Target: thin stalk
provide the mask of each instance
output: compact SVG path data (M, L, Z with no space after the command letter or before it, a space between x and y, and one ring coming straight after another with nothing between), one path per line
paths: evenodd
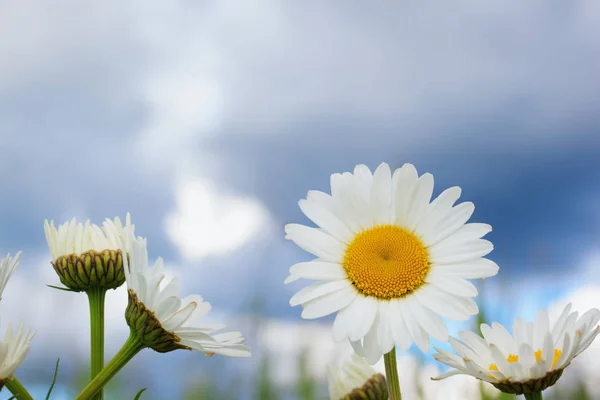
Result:
M15 376L14 378L6 381L5 385L16 398L20 400L33 400L33 398L27 390Z
M138 337L131 333L130 336L119 351L113 358L87 386L83 390L76 398L75 400L86 400L90 399L102 389L127 363L140 351L144 348Z
M389 396L389 400L402 400L401 394L397 367L395 347L389 352L384 355L384 360L386 375L386 379L388 387Z
M104 311L106 288L94 288L87 291L90 311L90 335L91 341L90 374L90 381L94 379L104 367ZM103 400L103 391L101 390L92 398L95 400Z
M530 393L527 394L524 394L526 400L543 400L542 392L540 391L536 392Z

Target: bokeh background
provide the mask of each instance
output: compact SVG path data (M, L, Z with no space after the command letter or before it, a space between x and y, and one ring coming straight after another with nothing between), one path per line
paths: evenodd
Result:
M284 223L309 223L296 205L309 189L328 190L329 175L364 163L373 169L384 160L394 169L409 161L436 178L435 195L453 184L463 187L463 199L476 203L473 221L490 223L495 230L487 237L496 245L490 257L502 267L498 276L479 283L479 303L486 319L510 324L517 315L532 320L540 307L555 313L571 300L579 311L600 306L600 4L597 0L463 1L431 3L391 0L369 1L113 1L98 2L24 0L0 2L0 253L23 251L22 263L5 291L0 309L2 328L22 320L38 330L29 357L16 373L37 398L45 396L57 357L61 364L53 399L73 399L88 378L89 329L86 297L45 287L59 282L51 267L42 225L45 218L61 223L75 217L96 222L131 212L138 234L148 237L150 257L164 256L170 273L183 278L183 294L200 293L214 306L209 320L227 322L229 329L242 330L254 352L252 359L230 359L180 351L162 355L147 349L134 359L108 387L108 399L132 399L139 388L148 387L141 399L326 399L326 366L349 351L330 338L331 319L302 321L299 308L288 307L289 297L306 283L282 284L291 265L311 257L283 238ZM454 377L437 384L428 379L446 369L415 348L400 357L401 382L406 399L495 399L498 393L470 378ZM556 399L600 399L600 342L596 343L570 366L551 396ZM107 360L116 352L129 333L123 318L127 295L122 287L107 298ZM464 323L449 323L451 334L476 325L475 317Z

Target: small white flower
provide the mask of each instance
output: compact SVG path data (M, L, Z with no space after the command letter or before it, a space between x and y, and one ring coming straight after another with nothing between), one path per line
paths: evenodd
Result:
M80 255L90 250L94 250L100 252L106 250L116 250L121 248L121 244L126 228L133 231L135 226L131 224L130 216L128 212L125 225L124 227L117 216L113 221L107 218L101 227L95 224L91 224L89 219L83 224L74 218L69 222L61 224L57 229L52 221L45 220L44 227L47 242L52 255L52 259L56 260L61 257L73 254Z
M30 343L35 334L35 332L21 324L17 333L14 337L13 333L12 324L9 324L4 340L0 342L0 381L5 381L12 378L15 371L24 360L30 348Z
M357 396L366 389L370 389L371 392L380 394L377 398L388 400L387 389L385 378L372 367L362 358L355 354L350 355L340 366L329 366L328 377L330 400L337 400L355 397L348 397L354 390Z
M182 299L178 297L179 281L176 277L169 280L166 279L162 258L157 259L153 268L148 267L147 240L141 237L135 238L130 234L128 240L130 245L129 254L129 261L125 258L125 273L129 296L129 304L126 314L129 326L133 329L138 329L140 338L153 337L143 344L157 351L164 352L180 349L197 350L209 355L217 354L233 357L247 357L251 356L249 348L243 345L244 339L239 332L214 333L225 326L220 324L199 324L200 319L210 311L211 306L198 295L191 295ZM137 318L142 318L144 324L136 324ZM157 335L148 334L152 331Z
M539 391L553 385L570 362L590 345L600 330L597 324L600 319L600 311L596 309L589 310L578 319L578 312L571 312L571 304L568 304L556 322L550 325L547 310L540 310L534 322L525 323L520 317L514 321L512 336L500 323L493 323L491 327L485 323L481 325L482 337L470 331L459 331L460 341L451 337L449 342L457 354L436 348L438 353L434 354L435 359L456 369L452 370L434 379L442 379L458 374L466 374L491 383L502 391L518 394L526 393L527 388L534 387Z
M10 253L4 258L0 261L0 299L1 301L2 294L6 286L8 281L11 277L19 263L21 253L20 251L13 257L11 257Z
M447 328L440 316L456 320L465 320L479 312L473 299L479 292L468 279L492 277L498 272L498 265L483 257L493 250L493 244L481 238L491 231L491 226L480 223L466 223L474 211L474 203L466 202L454 205L462 193L459 187L450 187L432 201L433 175L426 173L419 177L414 165L406 164L392 173L388 165L383 162L373 174L365 165L357 165L353 173L333 174L331 178L331 195L318 191L309 191L306 199L299 202L300 209L319 227L315 228L290 223L285 227L286 237L318 258L292 266L286 283L302 278L317 281L295 293L290 302L291 306L303 305L302 317L310 320L337 312L332 332L335 340L349 339L356 352L372 364L396 346L406 351L414 342L424 352L428 352L430 336L441 341L447 341Z

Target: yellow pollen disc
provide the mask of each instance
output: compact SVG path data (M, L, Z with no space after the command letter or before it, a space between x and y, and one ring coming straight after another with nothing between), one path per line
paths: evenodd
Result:
M537 363L543 362L542 355L542 351L543 350L539 349L535 352L534 351L535 358Z
M519 361L519 359L518 355L510 354L509 355L507 358L508 363L514 363Z
M490 364L489 368L487 369L494 371L498 371L496 364ZM490 373L488 373L488 376L493 379L496 380L497 378Z
M343 265L349 279L360 293L365 295L385 299L401 298L411 293L421 286L430 268L427 250L420 240L412 233L400 227L392 225L381 225L369 229L357 234L347 247L344 259Z
M554 355L551 367L552 370L556 365L559 360L562 353L562 350L556 349L554 351Z

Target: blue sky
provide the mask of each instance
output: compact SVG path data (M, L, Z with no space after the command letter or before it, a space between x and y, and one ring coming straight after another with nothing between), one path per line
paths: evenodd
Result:
M48 254L42 229L43 219L91 218L95 222L131 211L138 233L148 237L151 256L163 256L175 274L185 277L184 293L199 292L227 318L246 312L255 295L264 297L263 316L299 322L300 310L288 307L288 298L301 285L282 285L290 265L310 257L282 238L284 223L307 222L296 205L309 189L327 190L329 175L364 163L374 168L383 161L396 168L409 161L435 177L435 194L454 184L463 187L463 199L476 203L473 220L492 224L495 249L491 256L501 267L499 276L489 281L489 293L498 293L495 281L526 290L519 307L529 313L585 283L600 284L600 278L589 265L600 244L600 113L600 81L596 79L600 64L600 8L594 0L563 2L534 1L521 4L493 0L481 3L458 1L452 5L408 4L396 1L283 3L272 0L258 0L251 6L239 2L101 3L84 7L71 0L56 6L37 1L0 4L0 51L7 58L0 68L0 246L2 253L24 250L19 280L34 280L44 301L60 306L67 298L42 287L53 283L51 274L40 274ZM49 329L33 312L9 305L8 291L3 309L12 317L27 315L38 330ZM498 318L513 319L513 313L498 312ZM39 334L42 343L53 335Z

